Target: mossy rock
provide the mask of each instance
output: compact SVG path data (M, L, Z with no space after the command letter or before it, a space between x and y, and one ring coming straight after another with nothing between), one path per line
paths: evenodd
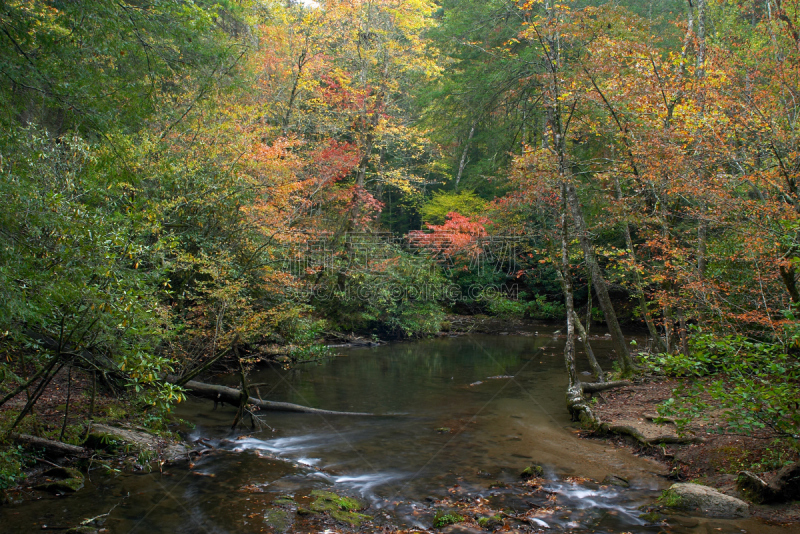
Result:
M661 521L663 517L660 513L653 511L647 512L639 515L638 517L643 520L649 523L657 523Z
M84 477L82 473L75 468L58 467L47 471L43 475L48 481L35 485L36 489L58 493L74 493L84 487Z
M519 475L523 478L540 478L544 476L544 470L542 466L536 464L532 464L524 469Z
M276 532L285 532L292 526L292 517L290 513L284 510L276 509L267 509L264 514L264 518L265 524Z
M750 515L747 503L736 498L721 493L713 488L691 483L676 483L663 493L661 500L661 504L666 507L685 511L698 513L707 517L727 518L746 517Z
M504 522L501 516L497 515L489 517L482 517L478 518L477 522L480 527L489 530L498 530L504 526Z
M282 495L273 501L273 504L277 505L281 505L288 506L295 505L296 503L292 495Z
M372 519L372 517L357 512L367 507L354 498L340 496L332 492L317 490L313 490L310 496L314 499L310 506L311 511L327 513L333 518L339 521L355 526L359 526L365 521Z

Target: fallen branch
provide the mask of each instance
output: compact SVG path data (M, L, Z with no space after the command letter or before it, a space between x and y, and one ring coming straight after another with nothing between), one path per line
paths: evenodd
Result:
M213 400L217 402L226 402L232 405L238 405L241 398L241 390L224 386L208 384L194 381L189 381L184 384L184 388L190 393L196 396ZM313 408L285 402L265 401L257 398L249 397L247 403L257 406L263 410L280 411L300 413L308 413L329 415L371 416L376 414L361 412L345 412L328 410Z
M36 437L28 434L11 433L10 438L17 443L43 449L53 456L83 455L87 452L84 448L49 439Z

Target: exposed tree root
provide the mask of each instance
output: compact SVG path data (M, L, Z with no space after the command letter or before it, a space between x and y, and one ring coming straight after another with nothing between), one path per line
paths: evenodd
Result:
M702 438L682 437L668 434L651 437L647 437L634 427L627 425L616 425L602 422L599 417L595 415L583 393L599 391L631 384L626 381L607 383L592 383L584 384L579 382L567 390L567 406L572 416L573 421L579 421L585 426L601 433L609 433L630 436L643 445L651 446L659 444L682 444L703 442Z
M628 386L633 384L628 381L612 381L614 382L594 383L582 383L582 389L583 393L593 393L615 388L623 387Z

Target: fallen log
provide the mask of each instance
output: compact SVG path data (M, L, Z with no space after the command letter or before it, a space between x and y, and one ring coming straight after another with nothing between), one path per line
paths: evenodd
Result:
M233 405L239 405L242 394L241 390L224 386L209 384L193 381L188 381L183 386L188 392L196 396L213 400L216 402L226 402ZM271 401L266 401L249 396L248 403L256 406L263 410L318 414L327 415L371 416L376 414L363 412L346 412L320 409L303 406L291 403Z
M593 393L615 388L623 387L628 386L633 384L628 381L611 381L613 382L595 383L582 383L582 389L584 393Z
M26 434L11 433L9 437L15 442L20 444L42 449L47 453L52 456L84 455L87 451L83 448L78 446L67 444L62 442L34 436Z

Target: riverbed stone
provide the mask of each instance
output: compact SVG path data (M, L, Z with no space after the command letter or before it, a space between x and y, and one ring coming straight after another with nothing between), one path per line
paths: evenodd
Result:
M287 511L279 509L267 509L264 514L264 521L266 525L272 528L274 532L287 532L292 525L292 515Z
M358 512L367 506L356 499L349 497L344 497L332 492L319 490L315 490L310 493L313 500L310 506L310 511L327 513L333 518L339 521L355 526L359 526L366 521L372 519L372 517L364 514Z
M666 507L691 512L699 513L707 517L730 518L745 517L749 516L749 507L747 503L739 499L721 493L713 488L693 483L678 483L672 485L664 494L662 501Z
M627 478L612 474L609 474L603 479L602 484L605 485L609 485L627 488L631 486Z

